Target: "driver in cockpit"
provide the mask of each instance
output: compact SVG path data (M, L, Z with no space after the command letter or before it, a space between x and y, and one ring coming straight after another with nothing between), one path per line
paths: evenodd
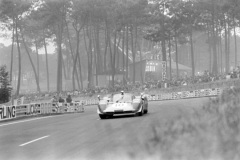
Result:
M121 91L121 98L115 102L117 102L117 103L121 100L123 99L124 95L124 91Z

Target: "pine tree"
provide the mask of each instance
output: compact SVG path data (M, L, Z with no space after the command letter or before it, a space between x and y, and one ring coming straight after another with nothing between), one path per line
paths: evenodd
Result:
M11 94L11 90L10 85L8 72L6 70L6 66L4 65L5 66L0 66L0 103L4 103L9 102Z

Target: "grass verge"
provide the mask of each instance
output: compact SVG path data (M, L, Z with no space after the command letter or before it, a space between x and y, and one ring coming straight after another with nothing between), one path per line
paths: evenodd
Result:
M192 114L186 117L181 116L170 121L165 124L164 127L160 126L156 123L152 124L152 130L153 136L145 142L145 149L148 155L154 159L181 160L240 160L240 88L233 88L223 91L221 96L213 100L211 100L201 108L193 110Z

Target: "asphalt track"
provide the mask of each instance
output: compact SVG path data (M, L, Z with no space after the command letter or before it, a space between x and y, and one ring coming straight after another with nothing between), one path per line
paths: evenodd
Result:
M141 153L144 148L144 142L148 141L152 136L152 124L156 123L160 123L162 124L180 115L188 116L193 108L198 108L209 99L207 98L197 98L199 99L178 100L155 102L149 102L149 113L141 117L127 116L112 118L113 119L100 120L96 112L96 106L91 106L85 107L85 113L78 113L44 117L36 119L27 119L2 123L0 123L0 160L33 160L44 159L48 160L71 159L128 159L135 154Z

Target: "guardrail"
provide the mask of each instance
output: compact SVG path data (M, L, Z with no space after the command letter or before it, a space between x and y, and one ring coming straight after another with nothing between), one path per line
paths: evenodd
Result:
M222 93L222 89L218 88L211 88L209 89L201 89L197 90L183 91L179 92L163 93L158 93L146 94L146 97L147 95L149 101L155 101L172 100L182 99L195 98L206 97L217 96L221 94Z
M6 106L4 105L0 106L0 121L2 121L17 118L29 116L38 115L56 114L59 113L71 113L84 112L84 104L79 102L75 102L71 103L36 103L28 104L13 106Z
M145 97L146 95L148 99L148 101L155 101L172 100L182 99L193 98L208 97L217 96L221 95L221 94L223 90L222 88L208 88L204 89L188 90L183 91L173 92L151 92L145 93ZM98 99L90 99L86 101L85 105L94 105L98 104Z
M184 86L180 86L165 88L157 88L149 90L146 91L147 94L158 93L160 92L163 93L179 92L184 91L197 90L211 88L219 88L223 89L230 88L232 86L240 86L240 79L231 79L229 80L221 80L210 82L204 83L192 84Z

